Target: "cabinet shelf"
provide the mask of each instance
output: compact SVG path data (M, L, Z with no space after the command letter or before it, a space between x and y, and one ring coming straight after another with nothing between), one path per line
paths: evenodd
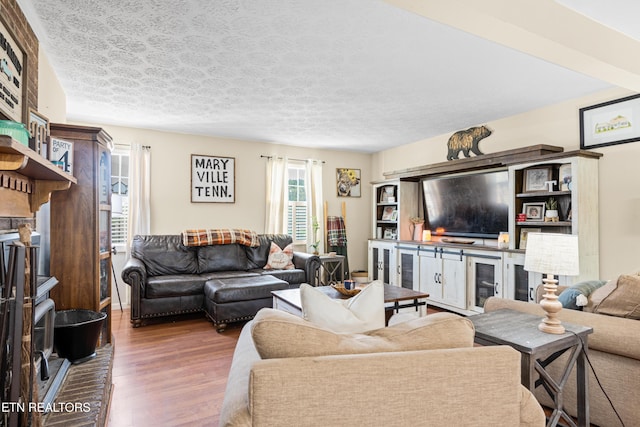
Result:
M525 222L517 222L518 227L519 226L550 227L571 227L573 222L569 221L546 222L544 221L527 221Z
M532 192L520 193L516 194L516 197L521 198L528 198L545 197L545 198L549 197L553 197L567 195L571 195L571 190L566 190L568 191L561 191L545 192L547 191L539 192Z

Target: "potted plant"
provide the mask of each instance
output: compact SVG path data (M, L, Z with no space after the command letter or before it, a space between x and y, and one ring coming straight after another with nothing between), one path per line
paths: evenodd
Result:
M545 220L545 221L550 222L554 222L558 221L559 216L558 213L558 208L557 201L555 198L551 197L546 201Z
M313 243L309 245L309 246L313 248L313 252L314 256L319 254L318 249L319 243L318 236L319 224L317 218L318 217L313 216L312 219L312 235Z

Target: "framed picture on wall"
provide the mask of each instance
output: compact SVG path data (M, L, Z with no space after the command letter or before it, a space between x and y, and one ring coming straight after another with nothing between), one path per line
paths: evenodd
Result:
M587 149L640 141L640 94L606 102L579 109L580 127L580 149Z
M336 168L337 188L337 196L342 197L361 197L361 170L352 168Z
M191 203L235 203L235 158L191 154Z

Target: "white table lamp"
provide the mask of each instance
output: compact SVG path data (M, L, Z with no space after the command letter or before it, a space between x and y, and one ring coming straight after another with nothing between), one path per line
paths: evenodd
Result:
M542 332L557 334L562 334L565 330L557 316L558 312L562 309L562 305L558 300L556 293L558 281L554 279L554 274L569 276L579 275L579 260L578 235L551 233L527 233L527 240L524 269L528 271L537 272L546 275L543 279L545 293L540 304L547 314L538 327Z

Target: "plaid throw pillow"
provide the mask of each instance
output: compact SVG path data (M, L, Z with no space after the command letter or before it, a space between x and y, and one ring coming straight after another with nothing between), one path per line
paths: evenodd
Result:
M235 243L246 246L255 247L260 245L257 233L251 230L239 229L190 229L182 232L182 241L184 246L197 246L218 245L231 244Z

